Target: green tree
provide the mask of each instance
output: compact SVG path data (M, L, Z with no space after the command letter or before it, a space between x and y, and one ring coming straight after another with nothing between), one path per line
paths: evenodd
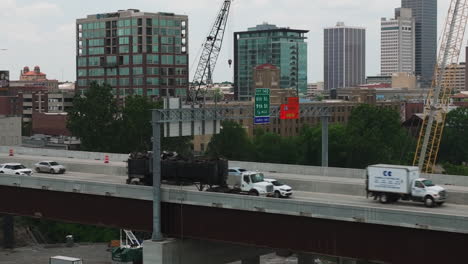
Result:
M312 128L308 127L303 128L297 140L297 147L300 153L300 157L298 160L300 164L319 166L321 165L322 149L322 129L320 125ZM346 164L348 147L346 137L346 127L339 124L329 126L329 136L328 140L329 146L329 166L338 167L344 167Z
M302 129L300 134L297 139L298 150L300 154L299 155L298 163L300 164L307 165L320 166L321 162L321 129L319 126L313 127L306 126L302 128Z
M447 162L458 165L462 164L464 162L468 162L468 141L467 137L468 133L468 108L458 108L453 110L447 114L443 137L440 148L439 159L443 162Z
M297 162L298 154L296 146L296 142L295 138L291 137L281 137L280 135L272 133L263 133L257 130L253 142L254 146L256 155L255 160L261 162L275 163L296 164Z
M152 134L152 126L151 122L152 114L151 110L161 108L161 102L153 102L150 98L141 96L131 96L126 98L125 104L121 110L121 114L117 123L119 128L118 139L120 143L118 151L122 153L128 153L138 151L142 152L152 150L152 144L151 140Z
M116 101L113 96L111 87L107 84L101 85L93 82L83 96L77 95L73 101L73 107L68 112L68 121L67 126L73 135L81 138L81 147L83 150L94 151L110 152L121 142L115 141L115 132L118 127L116 121L118 114L118 109Z
M251 160L252 157L254 157L254 151L252 143L251 143L245 130L242 126L237 123L230 121L222 122L222 128L220 134L214 135L209 144L207 152L209 155L216 156L221 156L229 159L236 160Z
M346 129L347 141L349 148L347 155L347 167L358 168L363 168L371 164L380 163L390 163L401 164L410 163L406 159L408 152L414 149L414 141L402 127L401 124L399 113L391 109L367 105L361 105L353 110Z

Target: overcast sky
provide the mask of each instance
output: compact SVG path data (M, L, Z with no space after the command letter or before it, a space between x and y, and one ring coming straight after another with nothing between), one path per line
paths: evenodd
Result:
M75 20L90 14L113 12L122 9L133 8L148 12L169 12L188 15L190 28L190 66L193 65L203 40L206 36L223 1L221 0L65 0L0 0L0 49L9 49L5 51L0 51L0 69L10 70L11 80L17 80L22 67L40 65L43 72L53 79L75 81ZM323 28L335 25L337 21L344 21L345 25L367 27L367 75L377 75L380 71L380 17L393 17L395 8L401 6L401 0L234 0L223 49L214 74L214 81L232 81L232 72L227 63L233 52L232 33L236 31L243 31L252 26L266 22L283 27L311 30L308 34L308 72L309 82L323 81ZM439 32L445 18L450 0L439 0Z

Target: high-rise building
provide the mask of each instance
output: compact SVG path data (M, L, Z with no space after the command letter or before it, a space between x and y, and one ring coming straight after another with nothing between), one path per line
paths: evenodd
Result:
M106 83L112 86L115 95L120 98L130 95L161 96L185 96L188 88L188 17L184 15L176 15L172 13L153 13L141 12L135 9L129 9L111 13L89 15L85 18L76 20L77 62L77 84L76 89L79 93L88 88L91 82Z
M366 83L366 79L365 75L366 69L366 65L365 61L366 57L366 37L365 28L345 26L344 22L338 22L336 26L327 28L324 29L324 86L325 90L337 89L357 86Z
M415 68L415 21L412 15L412 10L407 8L397 8L395 11L395 18L391 19L381 18L381 76L390 76L394 73L402 72L414 74Z
M306 95L307 91L307 49L306 34L309 30L299 30L287 28L282 28L265 23L249 29L244 32L234 32L234 91L236 100L250 100L254 95L253 71L258 65L269 64L274 65L280 69L280 81L279 85L281 89L291 88L296 89L300 95Z
M420 77L421 83L424 86L430 86L434 71L437 57L437 0L402 0L401 4L402 8L411 8L413 17L415 18L416 27L415 36L415 69L416 75Z

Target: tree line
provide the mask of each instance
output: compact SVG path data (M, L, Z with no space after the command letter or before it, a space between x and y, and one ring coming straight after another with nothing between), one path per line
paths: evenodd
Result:
M347 125L334 124L329 127L329 166L337 167L362 168L368 165L377 163L410 164L415 145L415 141L401 125L399 113L387 108L380 108L369 105L361 105L353 110ZM214 136L208 147L208 154L224 156L234 160L307 165L321 166L321 152L322 140L321 127L303 127L298 136L290 137L282 137L277 134L266 132L262 129L256 129L253 138L248 137L245 130L238 124L233 122L224 122L222 132Z
M153 101L149 97L137 96L125 97L125 104L119 104L114 97L111 86L93 83L84 95L75 96L73 108L68 112L68 127L73 134L81 139L81 150L117 153L128 153L136 151L147 151L152 149L151 109L157 109L163 106L162 101ZM329 127L329 167L363 168L371 164L381 163L411 165L416 147L417 140L401 125L400 114L395 110L363 104L353 110L346 125L335 124ZM242 126L234 122L223 122L221 133L213 136L206 153L213 156L221 156L233 160L321 166L321 127L304 126L297 137L285 137L256 128L253 138L249 138ZM459 108L448 113L439 155L439 161L458 174L464 171L464 162L468 162L468 108ZM185 153L191 152L191 137L181 138L162 138L163 150Z
M142 96L130 96L125 98L124 104L119 104L112 93L112 88L106 84L100 85L95 82L93 82L83 95L77 95L73 101L73 106L68 112L67 128L71 131L73 135L79 137L81 141L81 150L88 151L116 153L127 153L148 151L152 149L152 124L151 126L152 109L160 109L163 105L162 101L153 101L151 98ZM191 137L182 137L177 139L171 138L163 138L162 143L162 148L180 152L187 152L190 148Z

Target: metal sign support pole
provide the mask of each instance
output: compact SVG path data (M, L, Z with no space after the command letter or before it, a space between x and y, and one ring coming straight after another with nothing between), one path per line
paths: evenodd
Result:
M328 127L329 117L328 113L326 113L321 116L322 126L322 167L328 167Z
M161 230L161 167L160 165L161 163L161 114L158 110L153 110L152 113L153 140L153 228L152 241L160 241L164 240Z

